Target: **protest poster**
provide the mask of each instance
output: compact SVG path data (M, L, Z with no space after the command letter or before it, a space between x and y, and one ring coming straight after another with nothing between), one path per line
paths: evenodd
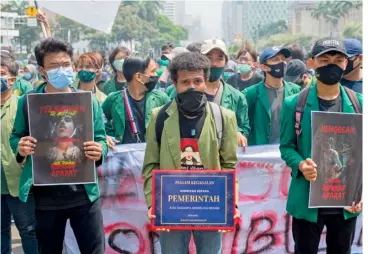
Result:
M92 141L94 137L92 115L92 96L91 92L77 92L73 93L61 93L31 94L27 95L28 111L28 117L30 136L34 137L37 141L35 152L32 156L33 185L37 186L50 185L75 184L83 184L96 182L96 173L94 161L87 159L84 154L84 147L83 143L87 141Z
M237 178L239 182L239 199L238 208L242 216L240 228L235 231L223 234L223 254L230 254L294 254L294 244L291 230L292 226L292 217L286 213L286 201L291 178L289 169L281 159L278 145L248 146L245 154L240 147L238 151L238 163L236 169ZM145 149L145 143L116 146L114 151L110 151L103 165L98 168L98 174L101 197L102 210L106 244L105 254L129 253L136 254L161 254L159 239L159 233L153 232L147 216L147 207L143 190L143 178L141 172ZM65 249L67 254L80 254L76 239L68 222L65 238ZM362 216L358 216L356 225L355 236L352 247L352 253L362 253ZM318 254L326 253L326 230L322 234ZM189 254L197 253L192 239Z
M317 165L317 180L310 183L310 195L309 208L326 207L341 207L351 206L353 202L360 202L362 194L362 114L357 114L322 112L312 112L312 159Z

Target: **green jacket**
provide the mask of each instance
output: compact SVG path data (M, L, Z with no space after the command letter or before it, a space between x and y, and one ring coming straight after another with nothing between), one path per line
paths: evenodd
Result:
M5 179L1 179L1 183L5 185L1 188L7 186L7 190L10 195L14 197L18 197L19 193L19 181L21 173L21 166L17 163L14 155L10 146L9 139L10 135L11 135L14 123L17 110L18 102L18 97L13 94L3 106L1 110L1 161L2 171L4 171L4 175Z
M13 131L10 137L10 144L14 154L17 155L18 153L18 144L21 138L28 135L29 131L24 114L24 110L23 103L24 105L25 96L22 96L19 100ZM102 154L102 162L107 154L108 150L106 140L106 136L103 123L102 111L98 101L92 96L93 117L94 135L94 141L100 143L102 146L103 151ZM33 183L32 180L32 161L30 156L27 156L25 164L20 178L19 195L19 199L26 203L28 196L29 192ZM99 197L100 193L97 181L96 183L90 184L85 184L86 191L91 202L95 201ZM36 88L35 93L43 93L45 87L47 83L45 83ZM97 179L97 173L96 176Z
M34 89L33 85L27 81L23 79L24 78L18 76L15 83L14 83L12 87L13 93L14 94L18 96L21 96L25 94Z
M235 112L237 121L238 128L238 132L241 132L244 136L248 137L250 133L251 129L249 124L248 113L248 107L247 102L244 95L239 91L228 84L221 80L224 87L220 105L221 106ZM166 92L172 100L175 98L177 94L175 87L172 85L167 88Z
M111 77L111 79L107 80L103 86L103 91L101 92L103 92L107 95L111 94L109 93L117 92L116 85L116 76L112 76L114 77ZM128 84L127 82L124 83Z
M107 98L102 105L102 108L106 118L105 126L107 135L115 137L117 141L122 142L125 130L125 108L124 99L121 91L117 91L110 94ZM151 93L146 93L145 114L145 126L147 129L148 124L153 108L159 107L167 104L170 100L166 94L162 92L154 89Z
M319 111L319 105L316 86L312 86L308 95L301 123L302 132L297 143L297 139L295 131L295 113L298 95L293 95L285 100L281 114L280 125L281 130L280 143L280 147L281 157L292 170L292 178L288 196L287 207L287 212L294 217L298 219L304 219L313 222L317 222L318 212L318 208L308 209L310 184L299 171L299 162L311 157L311 111ZM340 90L342 98L342 111L348 113L355 113L354 109L344 89L340 85ZM346 211L344 211L344 215L345 219L357 216ZM357 98L362 106L362 95L357 92Z
M147 142L142 172L144 179L144 190L147 206L151 207L152 179L152 170L157 169L170 170L181 169L180 131L179 122L179 115L176 102L174 101L166 110L168 117L165 121L162 133L161 144L159 148L156 138L156 120L160 108L153 110L147 130ZM199 152L201 160L205 169L218 170L216 169L229 170L235 169L237 161L237 125L235 116L233 112L221 107L224 122L223 129L222 145L219 152L218 146L215 121L211 114L206 113L204 124L198 142ZM210 112L209 104L206 112Z
M251 129L248 141L248 145L256 145L269 144L270 133L271 119L271 112L267 92L264 81L261 82L243 90L243 94L247 97L246 98L248 105L248 115ZM284 90L284 99L289 96L295 94L299 93L301 89L297 84L290 83L283 81L285 89Z

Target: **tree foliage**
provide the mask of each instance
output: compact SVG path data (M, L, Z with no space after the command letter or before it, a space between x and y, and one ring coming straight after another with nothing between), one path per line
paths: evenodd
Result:
M350 10L354 9L358 9L362 7L362 1L333 1L330 0L326 1L322 1L312 7L307 9L311 11L311 16L317 20L323 17L328 23L332 24L333 29L332 34L333 37L337 37L339 35L338 28L338 24L339 20L345 16Z
M286 32L288 28L287 24L285 20L280 20L278 21L269 23L260 27L258 34L259 38L269 37L269 36Z
M362 34L362 24L356 23L349 23L344 26L343 32L342 34L344 38L355 38L360 40L361 42L363 37Z
M15 29L19 30L19 37L15 37L13 40L13 44L21 46L19 47L26 46L27 53L32 53L35 42L39 40L40 38L40 34L42 31L40 27L39 26L35 27L30 27L25 23L23 24L17 24L15 25ZM4 12L14 12L18 14L19 15L25 15L25 11L26 9L29 5L27 1L10 1L5 4L1 4L1 11ZM26 20L22 21L26 22Z

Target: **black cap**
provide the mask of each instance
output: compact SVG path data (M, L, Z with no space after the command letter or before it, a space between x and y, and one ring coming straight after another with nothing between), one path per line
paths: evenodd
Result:
M323 54L330 52L337 52L342 54L348 57L346 51L345 47L343 42L337 39L320 39L322 40L318 40L313 47L310 57L317 57Z
M293 83L302 75L308 72L307 68L304 62L298 59L292 59L292 60L288 62L287 67L286 73L284 77L284 80L288 82L293 82Z

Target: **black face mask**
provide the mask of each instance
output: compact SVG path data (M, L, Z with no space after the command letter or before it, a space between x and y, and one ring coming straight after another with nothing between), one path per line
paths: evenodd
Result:
M346 75L353 71L355 69L359 67L361 65L359 64L355 67L354 68L354 63L357 58L356 58L353 60L348 59L348 63L345 72L344 70L344 75Z
M286 63L282 62L277 64L272 65L266 64L264 64L272 69L270 70L272 71L268 72L272 77L277 78L283 78L286 72Z
M192 117L199 115L205 109L206 101L206 97L204 92L197 91L192 88L190 89L189 89L184 92L177 94L176 101L178 108L179 112L183 114L184 115Z
M322 67L320 67L315 70L316 74L315 73L316 78L324 84L329 85L334 85L341 81L342 78L344 74L344 70L335 64L330 64Z
M150 92L156 87L156 86L158 82L159 78L158 76L150 76L149 79L149 81L143 85L147 86L146 87L149 93Z

